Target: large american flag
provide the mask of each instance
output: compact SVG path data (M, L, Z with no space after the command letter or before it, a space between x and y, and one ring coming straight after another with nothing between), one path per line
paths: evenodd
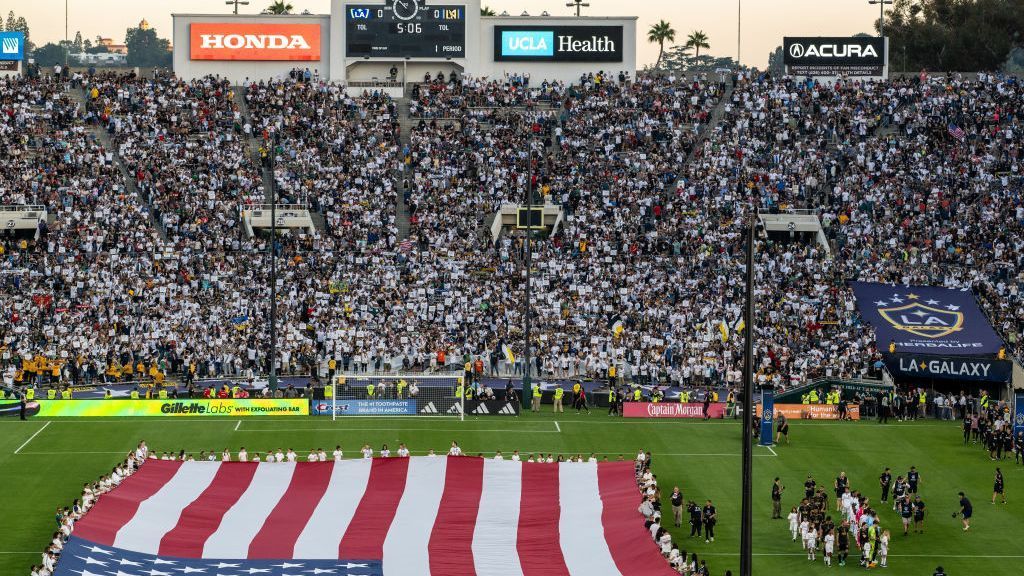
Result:
M655 576L675 574L659 552L637 509L641 500L631 462L542 464L463 457L410 457L299 463L190 462L150 460L117 488L103 497L78 524L58 563L56 575L152 576L190 574L229 576L260 574L268 576L344 575L545 576L587 575Z

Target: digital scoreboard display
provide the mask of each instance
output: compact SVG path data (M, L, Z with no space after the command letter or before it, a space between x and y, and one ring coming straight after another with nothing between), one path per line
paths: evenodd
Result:
M465 58L465 33L466 15L465 6L429 5L423 0L395 0L387 5L346 5L346 57L444 58Z

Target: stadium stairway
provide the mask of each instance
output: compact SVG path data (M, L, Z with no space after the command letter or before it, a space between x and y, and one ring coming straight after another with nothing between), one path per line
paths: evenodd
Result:
M104 148L113 153L114 162L124 179L128 192L136 195L145 202L150 222L164 243L168 240L166 230L157 217L155 209L147 196L138 190L135 176L130 172L120 156L119 152L106 129L100 125L89 124L85 127L93 134ZM83 110L87 107L86 93L82 90L69 87L65 91L71 98L80 104Z
M396 179L397 185L395 222L398 233L399 242L409 237L411 228L409 208L406 200L407 182L411 182L411 173L404 162L404 158L400 158L400 167L396 169ZM401 148L409 147L411 142L411 133L416 121L410 117L409 99L404 97L397 100L398 120L400 131L399 135Z
M686 160L687 167L696 156L698 150L702 149L704 143L710 136L713 130L721 123L724 116L726 104L731 102L735 86L733 82L729 80L725 91L721 97L719 102L713 110L708 122L701 132Z

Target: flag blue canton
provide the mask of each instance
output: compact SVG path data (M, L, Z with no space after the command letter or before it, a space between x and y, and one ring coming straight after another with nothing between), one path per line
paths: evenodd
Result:
M201 576L383 576L381 561L339 560L191 559L155 556L103 546L72 536L65 546L53 576L180 576L190 574Z

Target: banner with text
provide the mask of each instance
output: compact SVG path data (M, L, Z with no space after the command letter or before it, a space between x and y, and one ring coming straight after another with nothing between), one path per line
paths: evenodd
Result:
M1024 391L1017 391L1015 395L1014 422L1014 436L1019 442L1020 434L1024 433Z
M872 76L877 77L885 75L887 66L887 39L864 36L862 37L785 37L783 43L783 62L788 74L796 76Z
M309 414L309 402L305 399L201 399L179 400L130 400L113 399L109 400L40 400L39 417L195 417L212 416L235 417L260 416L305 416Z
M661 402L657 403L643 402L624 402L623 407L623 416L629 418L704 418L704 405L700 403ZM711 403L708 408L708 414L710 418L721 419L725 417L725 405L721 403Z
M766 407L766 413L763 408L760 413L761 423L759 435L759 444L763 446L769 446L773 444L774 400L774 391L769 388L762 390L762 404L757 408Z
M338 399L336 403L322 401L314 403L312 410L313 415L320 415L329 416L335 413L339 416L359 416L416 415L416 400L354 400L350 399L342 400Z
M891 373L896 376L991 382L1008 382L1012 374L1012 364L1008 361L993 360L982 358L948 357L940 357L924 355L900 354L884 355L884 362Z
M780 414L789 419L805 419L838 420L840 417L838 405L808 404L774 404L774 415L776 420ZM860 420L859 405L851 403L847 405L847 412L849 417L854 420ZM763 419L762 415L763 409L762 404L758 403L756 409L756 414Z
M890 342L895 345L895 352L961 356L996 354L1003 344L980 309L971 291L921 286L896 286L885 284L861 282L851 282L860 314L876 331L876 340L881 351L889 351Z
M321 28L319 24L269 23L222 23L199 22L190 24L190 58L194 60L239 61L319 61L321 57Z

